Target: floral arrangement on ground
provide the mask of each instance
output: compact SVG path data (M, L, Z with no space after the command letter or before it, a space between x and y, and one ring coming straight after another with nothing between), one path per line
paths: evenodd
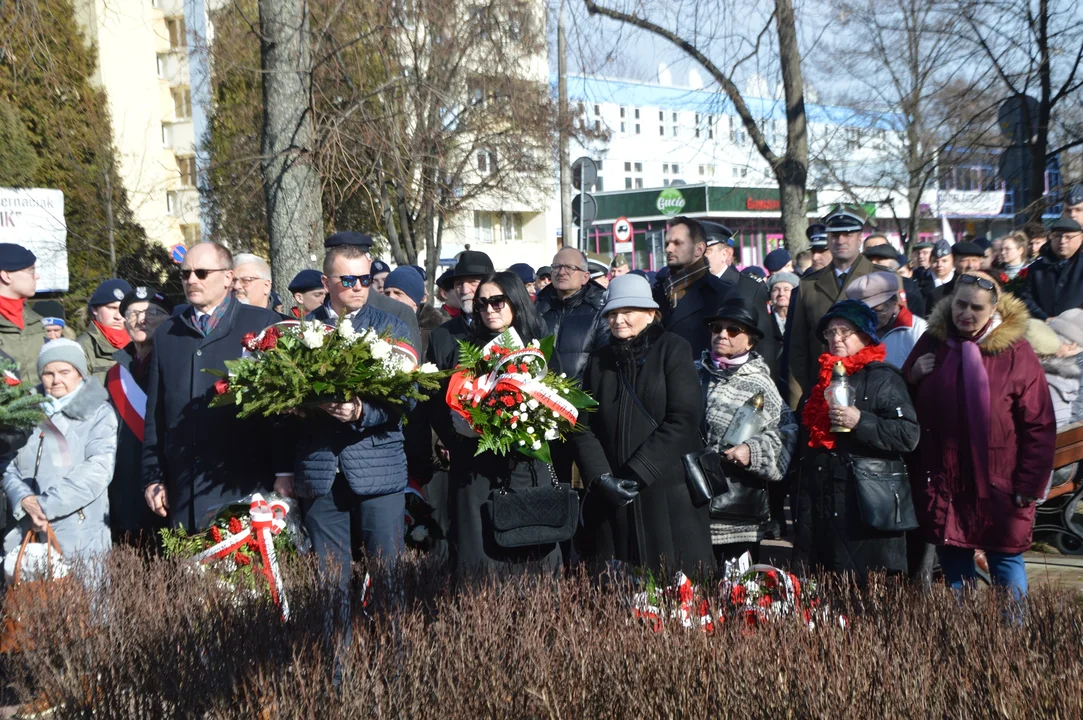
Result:
M359 332L348 322L340 322L337 328L317 321L284 321L260 332L243 336L244 353L240 359L226 362L227 371L205 370L221 378L215 384L215 396L210 403L212 407L236 405L241 418L257 414L271 416L327 402L347 402L356 399L404 408L411 402L428 399L428 392L439 388L441 379L446 376L430 363L419 366L417 354L409 344L384 332L368 329Z
M589 395L581 390L577 380L549 372L548 366L555 340L552 335L535 344L523 342L514 329L508 329L483 348L465 341L459 341L459 364L449 383L446 399L461 434L479 437L477 454L490 451L501 456L516 451L546 463L552 462L549 442L564 438L582 427L578 423L580 413L598 405Z

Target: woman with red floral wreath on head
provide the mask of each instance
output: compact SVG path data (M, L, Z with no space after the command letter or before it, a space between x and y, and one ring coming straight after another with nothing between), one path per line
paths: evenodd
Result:
M798 446L804 449L798 488L798 540L795 550L796 557L823 571L854 574L861 583L871 571L903 572L907 570L906 544L903 531L875 529L870 518L887 510L889 515L912 508L883 508L859 504L855 466L880 468L883 473L905 473L904 454L914 451L919 439L919 428L907 385L898 370L884 362L886 351L877 334L877 315L867 306L851 299L836 303L821 319L817 329L828 345L828 352L820 355L818 382L802 401L802 439ZM829 406L825 394L837 363L842 365L855 395L853 406ZM846 428L846 432L832 432L832 428Z

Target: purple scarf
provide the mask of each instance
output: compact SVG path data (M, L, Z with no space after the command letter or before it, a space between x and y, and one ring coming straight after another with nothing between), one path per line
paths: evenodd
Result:
M971 475L977 498L976 509L977 519L987 522L990 518L989 438L990 426L990 393L989 380L982 358L980 347L976 341L951 337L946 341L947 351L941 377L947 382L955 385L957 392L961 393L962 407L965 411L965 421L971 460ZM955 491L967 490L967 480L960 471Z

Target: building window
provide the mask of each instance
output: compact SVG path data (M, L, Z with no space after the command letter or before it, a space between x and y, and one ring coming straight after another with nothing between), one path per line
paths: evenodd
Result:
M162 146L167 148L172 146L172 129L170 123L162 123L161 126Z
M166 19L166 23L171 50L186 48L185 27L183 15Z
M844 130L844 137L846 150L850 151L859 149L861 146L860 129L847 126Z
M504 242L519 242L523 240L522 223L522 215L519 213L504 213L501 217L501 228Z
M171 93L174 104L174 117L179 120L182 119L189 119L191 116L191 95L190 88L186 87L179 87L171 89Z
M660 122L664 122L664 111L659 110L659 120Z
M171 216L175 216L179 206L175 192L167 192L166 196L167 214Z
M625 177L625 189L631 189L633 186L632 178L630 177Z
M665 134L665 129L664 125L660 125L659 128L660 136L664 136Z
M732 170L732 176L734 177L738 177L739 175L739 171L737 167L733 167Z
M635 186L638 190L643 188L643 179L639 177L635 178Z
M600 106L596 103L593 107L593 112L596 117L600 116Z
M182 233L184 244L190 248L201 241L201 227L199 223L194 223L192 224L181 224L180 229Z
M495 153L483 150L477 153L477 165L479 174L484 175L489 175L497 172L497 159Z
M643 171L643 167L641 162L638 162L634 163L634 169L636 173L640 173Z
M632 168L632 163L630 162L625 162L624 164L624 168L625 172L631 172Z
M670 182L669 179L664 179L663 182L663 186L669 186Z
M600 172L603 170L603 161L601 160L596 160L595 162L597 170Z
M594 186L594 191L598 192L602 192L604 190L603 185L603 177L599 176L595 185Z
M475 241L481 243L493 243L492 218L491 213L487 212L475 211L474 216Z
M624 107L620 107L620 118L623 119L626 117L626 108Z
M641 124L637 123L635 125L635 134L638 135L640 134L640 125Z
M626 132L626 123L622 121L620 124L620 132L623 134L627 133Z
M708 135L708 139L713 139L713 133L714 119L713 115L709 115L708 118L707 125Z
M672 173L676 175L680 173L679 167L677 164L673 164L672 167Z
M676 138L677 136L678 138L678 126L673 124L672 129L672 137Z
M187 187L194 187L197 185L196 174L196 161L194 157L190 156L188 157L178 158L177 162L180 174L181 181L181 185Z
M157 68L157 75L160 79L164 79L166 76L166 66L165 59L160 55L156 56Z
M600 120L595 120L594 123L594 128L595 132L600 132L601 124L600 125Z
M663 174L668 174L669 172L669 164L664 162L663 167Z
M638 120L639 118L640 120L640 109L635 107L634 112L634 118Z

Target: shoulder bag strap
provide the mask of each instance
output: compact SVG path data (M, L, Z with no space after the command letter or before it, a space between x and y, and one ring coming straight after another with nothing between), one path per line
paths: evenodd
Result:
M620 375L623 386L634 402L636 406L649 421L654 429L658 429L659 426L653 417L646 409L641 402L626 375L622 372L618 362L618 374Z

